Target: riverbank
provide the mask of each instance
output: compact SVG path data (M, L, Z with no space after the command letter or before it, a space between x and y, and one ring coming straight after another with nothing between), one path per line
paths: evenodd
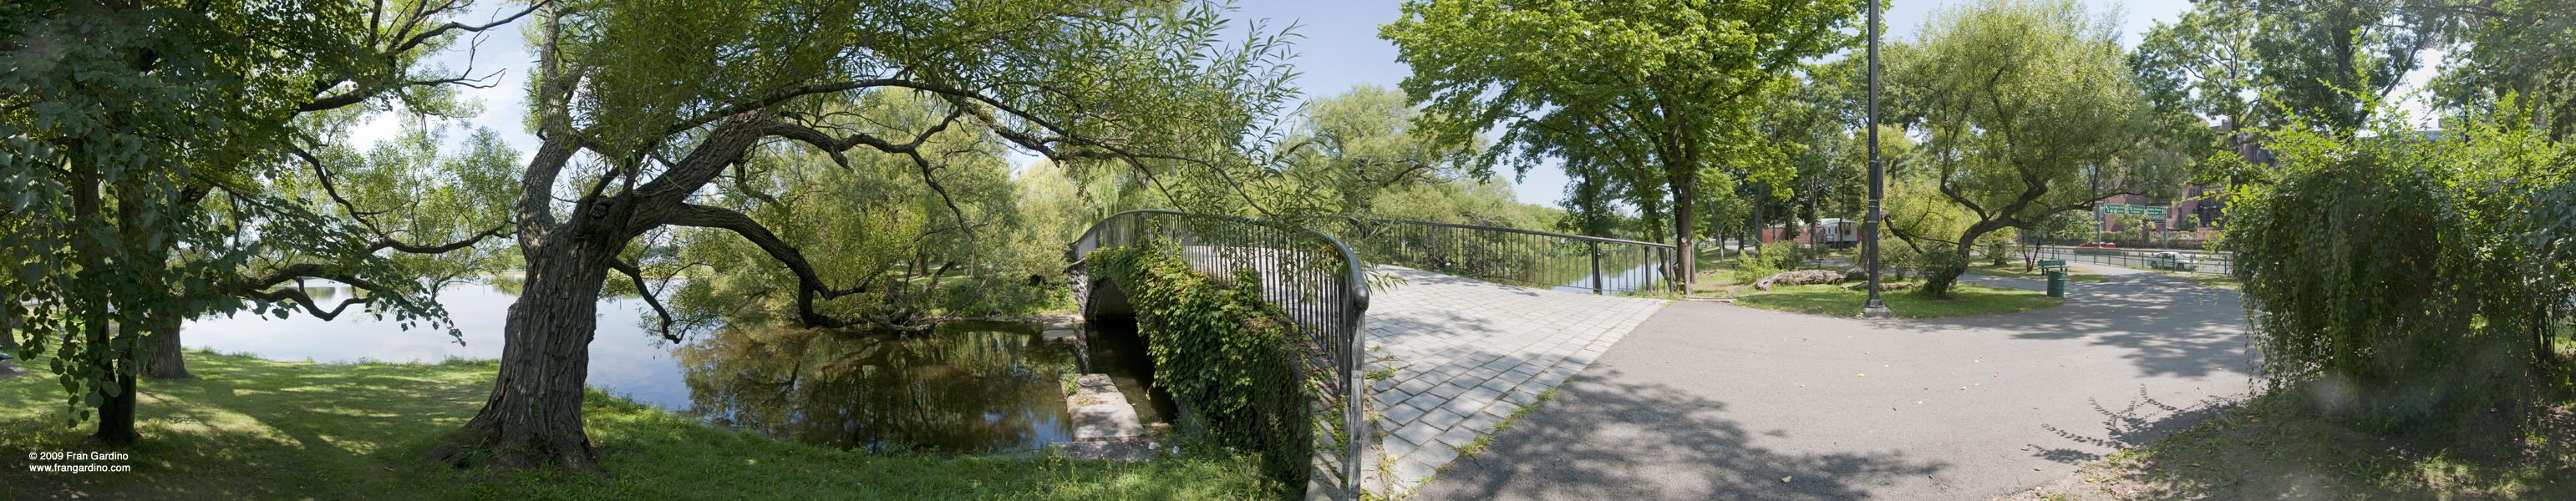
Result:
M1250 458L1197 456L1136 463L1078 461L1049 456L975 457L932 454L880 455L834 449L709 427L689 418L592 389L585 403L585 425L598 452L603 471L456 469L423 458L445 434L464 424L487 398L497 361L457 360L427 364L281 362L192 350L185 355L198 380L145 382L137 427L144 443L121 449L83 444L90 426L64 427L62 390L52 377L0 378L0 499L112 498L489 499L699 498L1012 499L1248 499L1261 497ZM125 459L105 461L28 459L48 452L119 453ZM80 464L131 468L126 472L33 472L31 467ZM43 360L27 363L44 377Z

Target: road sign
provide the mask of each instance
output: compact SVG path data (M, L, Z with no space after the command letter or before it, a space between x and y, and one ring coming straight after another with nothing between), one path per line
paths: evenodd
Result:
M2138 205L2116 204L2102 204L2099 212L2103 215L2140 215L2152 218L2163 218L2167 216L2169 210L2164 207L2158 207Z

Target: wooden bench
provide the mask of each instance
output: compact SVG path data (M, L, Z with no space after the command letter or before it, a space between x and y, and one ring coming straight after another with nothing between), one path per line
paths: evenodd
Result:
M2066 261L2062 260L2038 260L2038 268L2044 272L2066 272L2070 271Z

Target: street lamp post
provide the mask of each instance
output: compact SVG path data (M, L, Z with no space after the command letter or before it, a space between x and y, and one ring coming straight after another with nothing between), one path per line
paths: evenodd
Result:
M1868 0L1867 99L1867 145L1869 157L1869 198L1865 222L1864 259L1868 277L1868 298L1863 310L1864 316L1875 318L1889 318L1892 313L1882 299L1879 255L1884 176L1878 143L1880 72L1878 57L1880 30L1880 0Z

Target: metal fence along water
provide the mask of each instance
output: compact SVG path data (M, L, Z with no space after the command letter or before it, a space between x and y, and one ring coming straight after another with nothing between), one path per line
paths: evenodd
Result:
M1666 244L1495 227L1367 218L1331 217L1335 224L1325 225L1371 262L1405 266L1429 271L1510 284L1597 294L1658 292L1673 286L1678 266L1676 247Z
M2041 246L2036 248L2022 247L2012 252L2017 257L2026 252L2033 252L2037 259L2075 262L2164 271L2190 272L2212 274L2227 274L2233 271L2232 253L2219 252L2200 252L2054 246Z

